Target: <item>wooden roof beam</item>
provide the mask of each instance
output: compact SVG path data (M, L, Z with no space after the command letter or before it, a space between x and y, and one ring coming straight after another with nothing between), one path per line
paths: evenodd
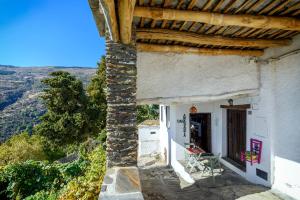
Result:
M100 6L103 12L106 23L110 37L110 39L116 42L120 41L119 40L119 35L118 24L116 16L115 4L114 1L108 0L99 0Z
M118 9L119 15L120 33L121 42L125 44L127 44L131 43L132 24L133 19L133 15L134 9L136 2L136 0L119 0Z
M151 29L144 28L140 29L137 29L136 37L139 39L171 40L173 41L191 43L195 44L208 45L233 46L240 47L272 47L285 46L290 44L291 40L282 40L260 39L255 39L237 38L233 38L218 36L200 34L189 32L178 31L165 29Z
M149 18L159 20L168 20L187 21L191 21L203 23L220 26L239 26L253 28L276 29L300 31L300 19L288 17L259 16L244 14L240 14L236 15L215 13L198 11L169 9L149 7L142 7L136 6L134 12L134 16L141 17Z
M224 49L219 49L203 48L189 47L177 45L161 45L155 44L137 43L137 50L143 52L159 52L170 53L189 54L210 55L216 56L219 55L227 55L248 56L254 56L258 57L263 55L263 50L244 50Z

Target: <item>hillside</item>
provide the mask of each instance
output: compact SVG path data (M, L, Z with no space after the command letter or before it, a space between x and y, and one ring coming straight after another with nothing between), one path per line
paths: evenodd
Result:
M67 67L20 67L0 65L0 142L6 139L12 135L26 129L30 131L35 124L38 123L38 119L46 110L42 104L41 100L39 99L39 95L42 91L44 86L41 84L41 80L46 77L47 77L50 72L61 70L67 71L74 75L83 81L84 85L87 85L91 77L96 72L96 68Z

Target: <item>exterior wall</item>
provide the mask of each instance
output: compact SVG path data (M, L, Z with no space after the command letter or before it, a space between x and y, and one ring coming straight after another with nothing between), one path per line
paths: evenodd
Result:
M300 116L300 54L295 54L283 58L277 61L271 62L265 67L272 69L272 75L274 98L273 108L274 110L274 119L272 137L272 168L274 175L273 188L285 193L297 199L300 199L300 128L299 124ZM266 52L266 57L271 57L293 51L293 50L300 49L300 35L294 41L293 45L287 48L273 49Z
M247 162L247 172L241 171L225 161L223 163L250 181L256 183L271 186L275 189L279 190L295 198L299 198L300 172L300 151L299 146L300 142L300 132L298 124L300 117L300 78L299 57L295 55L282 60L266 65L259 65L261 86L259 94L255 94L245 98L237 98L233 96L234 100L234 104L251 104L252 108L248 110L247 119L247 150L250 150L250 138L260 139L263 143L263 149L261 163L252 166ZM221 104L228 104L226 100L215 101L202 103L191 102L189 103L175 103L173 107L174 111L173 114L176 118L176 121L182 119L183 114L186 114L187 119L186 124L187 128L186 137L183 136L183 124L179 123L175 123L174 138L172 149L173 161L172 165L178 172L181 168L175 160L184 160L184 143L189 141L190 136L189 127L189 109L192 105L196 105L200 113L211 113L212 135L212 150L213 154L222 153L222 157L227 155L226 133L226 110L219 108ZM256 175L256 168L264 171L268 173L268 180L266 181Z
M142 53L138 53L137 68L138 73L137 82L137 98L139 103L155 101L163 102L169 98L177 98L179 102L185 101L189 102L191 98L199 100L208 100L233 94L237 95L250 93L259 88L258 73L256 65L247 58L235 56L209 56L169 54L147 53Z
M170 147L169 142L170 135L169 137L169 131L167 126L166 117L166 106L160 105L160 114L159 118L160 122L160 140L161 152L161 156L165 161L168 164L170 164L169 151Z
M209 102L203 103L177 104L174 108L176 111L176 118L181 120L184 113L187 116L186 125L187 128L186 137L183 136L183 124L179 123L176 124L176 137L174 142L176 145L175 160L185 160L184 143L191 141L190 140L190 132L189 109L193 104L197 107L199 113L211 113L211 126L212 136L211 140L212 144L212 153L216 154L221 153L224 158L227 154L227 149L226 142L227 138L226 133L226 119L226 110L220 108L220 105L228 104L226 99L221 101ZM247 162L247 170L245 173L222 159L222 163L250 181L253 182L268 186L271 186L270 177L270 138L267 132L263 133L257 134L257 128L255 127L255 123L258 123L257 120L265 120L265 117L260 114L263 113L267 113L262 110L259 112L258 104L254 109L248 109L253 112L251 115L247 114L247 149L250 150L250 139L253 138L263 141L263 146L262 159L260 164L255 164L252 166ZM234 104L249 104L256 103L258 97L250 97L246 98L234 99ZM269 176L267 181L264 180L256 176L256 168L260 169L267 172ZM172 167L181 169L178 166Z
M300 35L294 39L293 45L285 48L267 50L264 57L260 58L257 62L247 62L243 59L216 57L210 57L210 62L207 61L208 56L202 56L203 60L199 60L197 56L182 55L178 57L162 55L143 54L139 53L138 58L138 98L141 102L145 99L151 99L156 103L171 105L170 127L168 129L161 120L160 131L165 132L164 137L162 137L164 148L168 145L168 152L170 152L171 164L175 170L183 175L186 180L190 181L189 177L185 174L179 161L184 159L184 143L189 141L189 109L192 105L196 105L200 113L211 113L212 135L212 153L221 153L226 156L227 150L226 109L221 109L220 104L228 104L227 99L234 98L234 104L252 104L247 113L247 150L250 149L250 139L254 138L263 141L263 149L261 163L251 166L249 162L244 173L224 160L221 162L252 182L269 186L297 199L300 197L300 128L299 124L300 114L300 57L295 50L300 49ZM256 168L268 172L268 180L266 181L256 175ZM186 137L183 136L183 124L176 121L182 119L183 114L186 114ZM245 73L248 78L242 78L238 72L235 77L223 71L237 71L241 73ZM276 60L277 56L283 55L294 50L295 54L288 54ZM248 90L253 92L234 93L236 90ZM219 59L223 60L223 68L220 68ZM193 95L197 95L208 98L193 98ZM229 93L225 96L221 94L222 90ZM228 78L235 82L227 83ZM259 90L251 90L258 86ZM209 82L214 78L216 82ZM190 98L177 98L186 96ZM141 79L146 79L143 84ZM247 72L245 66L249 68ZM225 66L230 64L234 66Z
M154 155L156 154L159 155L161 154L160 135L159 126L139 126L138 129L139 143L138 156L141 157L141 156Z

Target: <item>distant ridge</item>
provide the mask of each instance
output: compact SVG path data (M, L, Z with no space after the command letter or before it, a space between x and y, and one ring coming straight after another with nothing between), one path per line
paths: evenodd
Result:
M63 68L61 69L66 68L73 68L77 69L75 68L82 69L95 69L96 67L97 66L93 67L88 66L90 67L76 66L22 66L6 65L0 64L0 67L13 68L56 68L60 69Z
M44 88L44 86L41 81L43 79L49 77L49 73L61 70L68 72L80 79L83 83L84 87L86 87L92 76L96 74L96 68L86 67L80 67L76 66L72 67L56 66L32 67L19 67L11 65L0 65L0 143L4 141L15 134L25 130L31 132L33 127L39 122L39 117L45 113L46 109L39 97Z

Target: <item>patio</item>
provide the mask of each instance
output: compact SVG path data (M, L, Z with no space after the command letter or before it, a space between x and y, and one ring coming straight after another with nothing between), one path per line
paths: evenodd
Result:
M196 183L192 184L188 184L173 171L173 169L160 163L155 162L150 159L146 162L144 158L143 163L139 162L139 169L143 195L145 200L186 200L194 199L217 200L234 200L232 199L247 200L257 199L264 200L276 200L287 199L285 198L280 198L272 192L268 188L250 183L229 169L225 168L223 172L215 174L215 184L210 175L206 173L201 176L201 172L195 172L191 174Z

